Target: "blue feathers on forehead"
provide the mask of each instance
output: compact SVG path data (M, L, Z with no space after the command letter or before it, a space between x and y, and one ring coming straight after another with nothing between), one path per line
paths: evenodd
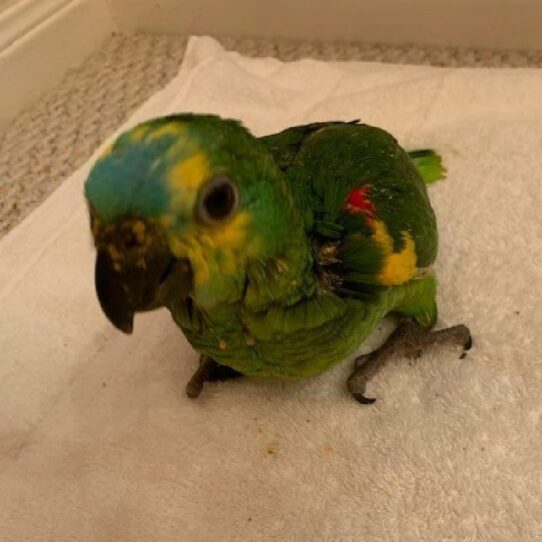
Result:
M170 161L165 159L166 152L173 142L173 137L165 137L150 141L129 141L130 134L126 134L117 141L112 152L99 160L92 169L85 185L85 196L98 215L105 223L124 215L133 215L149 217L157 217L167 209L169 195L165 181L166 173Z

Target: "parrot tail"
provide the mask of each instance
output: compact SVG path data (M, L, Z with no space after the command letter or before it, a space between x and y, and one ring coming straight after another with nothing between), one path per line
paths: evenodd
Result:
M429 149L422 150L418 150L410 152L408 154L425 183L430 184L438 180L444 179L446 176L446 170L442 163L441 156L434 151Z

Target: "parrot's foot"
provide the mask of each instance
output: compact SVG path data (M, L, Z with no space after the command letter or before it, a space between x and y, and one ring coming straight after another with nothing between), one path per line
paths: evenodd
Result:
M356 358L354 371L347 381L348 389L355 399L362 404L372 404L377 399L365 397L365 388L368 381L387 363L389 359L398 354L403 354L412 359L420 356L423 348L429 345L447 343L456 343L461 345L463 349L460 359L464 358L472 345L472 339L469 329L464 325L458 325L445 329L434 331L423 330L419 325L409 320L402 322L381 347L370 353Z
M186 393L189 398L195 398L199 396L203 388L205 382L223 381L241 376L243 374L227 366L218 363L208 356L202 355L200 358L200 363L198 368L187 384L186 387Z

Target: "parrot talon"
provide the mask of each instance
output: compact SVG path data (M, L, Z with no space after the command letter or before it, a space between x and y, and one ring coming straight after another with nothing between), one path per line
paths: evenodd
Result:
M193 398L197 398L200 394L203 388L203 382L196 382L192 380L191 380L187 383L186 388L186 393L187 397L193 399Z
M190 398L196 398L201 394L205 382L225 381L226 380L242 376L243 374L227 366L218 363L208 356L202 355L200 359L199 367L186 385L186 395Z
M366 383L393 357L400 352L415 360L420 357L425 346L450 342L459 342L464 347L460 359L464 359L468 350L472 347L472 337L468 328L464 325L459 325L436 331L425 331L415 322L408 320L401 323L382 346L369 354L362 355L355 359L355 369L347 381L347 387L355 400L363 404L373 404L375 399L364 397Z
M463 351L459 357L459 359L463 359L466 358L468 351L472 348L473 344L472 336L471 336L470 332L466 326L462 326L466 329L463 332L465 336L463 344Z
M368 405L376 402L376 398L373 398L367 397L360 393L356 393L352 394L355 400L362 404Z
M371 353L367 355L361 356L355 360L356 368L347 381L347 388L355 400L362 404L368 405L374 403L377 399L364 396L365 392L366 384L371 377L371 369L373 358L376 359Z
M469 330L469 336L467 341L465 345L464 344L464 348L465 350L469 350L472 348L473 342L472 338Z

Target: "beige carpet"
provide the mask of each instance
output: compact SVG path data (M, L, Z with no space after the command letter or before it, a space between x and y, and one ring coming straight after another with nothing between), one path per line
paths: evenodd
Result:
M165 311L137 316L134 336L126 337L112 329L98 309L93 286L93 257L81 187L91 164L87 163L27 219L0 241L0 393L3 415L0 419L0 539L7 542L60 541L272 541L433 542L437 541L534 542L542 538L542 405L540 241L542 196L539 181L542 139L542 72L535 70L459 70L365 64L295 63L249 59L226 53L210 40L195 40L182 74L144 106L130 122L177 110L210 111L242 118L258 135L297 122L356 117L391 130L406 147L434 146L445 156L449 179L431 187L430 195L440 223L441 249L437 265L441 325L464 322L474 331L475 347L462 362L453 348L436 349L423 356L414 367L403 361L387 367L368 387L378 400L374 406L362 408L349 397L343 384L352 364L344 363L318 378L290 384L254 378L208 386L199 401L189 401L182 390L198 360Z
M20 115L7 129L0 133L0 238L41 202L72 172L85 161L95 147L117 127L142 103L176 74L185 50L186 38L174 36L116 35L110 39L78 69L69 73L58 87L46 95L34 106ZM294 42L284 40L226 39L222 40L227 47L251 56L269 56L287 60L308 57L324 60L360 60L456 67L460 66L483 67L542 67L542 52L498 52L463 49L441 49L406 46L402 47L348 43Z

